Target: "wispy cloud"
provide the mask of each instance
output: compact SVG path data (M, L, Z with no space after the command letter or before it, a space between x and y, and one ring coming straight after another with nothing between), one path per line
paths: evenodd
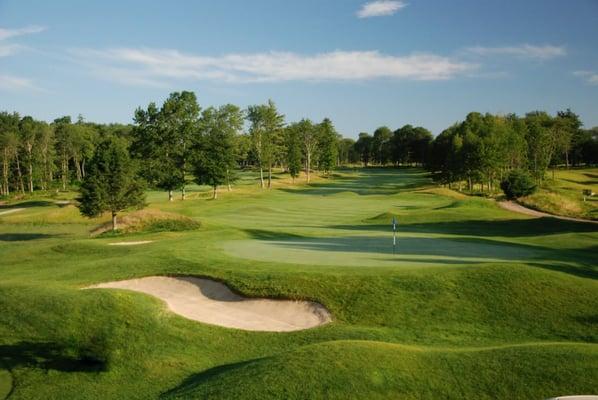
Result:
M582 71L575 71L572 73L576 76L580 77L586 81L588 83L592 85L598 85L598 72L594 71L591 71L586 70Z
M5 40L14 37L30 34L38 33L43 31L47 28L40 26L28 26L26 27L13 29L5 28L0 28L0 40Z
M23 47L22 46L14 44L2 44L0 41L0 57L4 57L9 56L13 54Z
M385 16L389 16L394 14L408 5L404 1L390 0L379 0L377 1L373 1L363 4L362 8L356 13L359 18L364 18Z
M31 80L26 78L9 75L4 75L0 74L0 90L11 91L16 91L26 89L32 89L36 90L38 89Z
M393 56L374 51L337 51L312 55L306 55L289 52L275 52L244 54L230 54L219 56L208 56L187 54L168 49L128 48L117 48L104 50L82 49L72 50L71 54L94 74L122 83L133 85L164 85L173 80L200 80L233 83L283 82L288 81L360 81L384 78L412 80L447 80L476 69L478 65L432 54L415 54L404 56Z
M482 56L510 56L529 59L546 60L567 55L566 49L564 46L542 45L541 46L526 44L521 44L523 45L498 47L485 47L479 46L466 48L466 51L470 53Z

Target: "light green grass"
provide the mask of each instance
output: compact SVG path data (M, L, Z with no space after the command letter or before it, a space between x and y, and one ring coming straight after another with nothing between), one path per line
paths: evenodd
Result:
M201 222L201 229L191 231L135 233L126 237L155 242L141 246L123 247L107 246L115 238L91 238L89 232L107 218L90 221L80 217L73 206L62 207L33 198L26 204L11 204L3 207L31 206L20 212L0 217L0 369L10 369L14 384L11 399L64 398L111 399L186 398L304 398L309 394L317 398L477 398L532 399L583 392L598 392L597 350L598 332L598 226L544 218L536 219L502 210L491 200L472 198L434 189L427 175L418 169L344 170L334 179L322 179L309 186L289 187L284 176L274 182L278 189L259 191L254 175L247 173L231 194L223 190L218 201L209 200L209 188L190 187L190 200L167 203L166 193L150 192L151 208L180 214ZM173 315L156 298L127 291L78 290L94 283L158 274L187 274L219 278L246 295L316 300L327 306L335 319L331 324L311 330L283 334L247 332L201 324ZM390 221L394 215L399 219L399 252L392 256Z

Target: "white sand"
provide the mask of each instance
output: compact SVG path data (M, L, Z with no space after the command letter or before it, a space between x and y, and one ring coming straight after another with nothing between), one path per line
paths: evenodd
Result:
M501 201L503 202L498 202L499 206L507 210L524 214L532 216L541 217L549 217L564 220L578 222L585 222L589 223L598 224L598 221L577 218L555 215L542 212L528 208L520 204L513 201Z
M122 242L108 243L108 245L115 246L129 246L146 244L154 242L150 240L146 241L136 241Z
M305 301L278 300L245 298L234 293L224 284L212 280L190 277L167 277L156 276L145 278L103 283L89 288L104 288L127 289L152 295L164 301L170 310L188 319L225 327L253 331L266 331L281 332L301 330L319 326L330 322L331 318L329 313L321 304Z
M23 208L15 208L13 209L6 210L4 211L0 211L0 215L4 215L9 214L16 212L18 212L24 210Z

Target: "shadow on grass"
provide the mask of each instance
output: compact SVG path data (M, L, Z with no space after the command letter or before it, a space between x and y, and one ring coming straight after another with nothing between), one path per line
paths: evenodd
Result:
M21 342L11 345L0 345L0 365L9 370L19 367L38 368L48 370L54 370L66 372L97 372L106 371L107 367L105 362L92 356L84 355L76 355L74 351L55 343L45 342L40 343L34 342Z
M583 233L598 232L598 225L580 222L568 221L547 217L542 218L497 220L468 220L420 223L410 223L402 224L399 219L398 232L438 233L477 236L500 236L507 237L536 236L552 234L573 233ZM346 230L387 232L391 230L390 219L388 224L371 224L337 225L326 226L326 228Z
M275 240L296 239L305 239L306 237L301 235L288 233L256 229L244 229L243 231L250 235L252 239L263 240Z
M18 203L14 203L9 205L5 204L6 205L0 205L0 210L4 209L23 208L44 207L49 206L53 206L57 205L54 202L50 201L35 201L31 200L33 201L26 201Z
M28 241L43 239L46 239L59 236L61 235L50 234L34 233L5 233L0 235L0 242L5 241L5 242Z
M403 190L414 189L430 183L431 181L428 174L421 170L413 169L415 170L402 169L402 170L387 168L380 168L378 169L360 169L358 173L354 176L344 177L336 177L326 182L316 183L312 183L302 189L284 188L278 190L290 193L308 195L318 195L325 196L332 195L344 192L351 192L360 195L386 195L398 193Z
M236 363L227 364L208 369L199 373L193 374L188 377L177 386L161 394L160 399L180 398L186 398L187 396L192 395L196 388L211 379L243 367L253 363L257 360L249 360Z

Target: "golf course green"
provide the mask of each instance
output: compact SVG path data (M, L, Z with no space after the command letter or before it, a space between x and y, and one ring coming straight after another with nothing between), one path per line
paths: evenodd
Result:
M85 219L71 201L77 193L63 192L52 198L33 198L0 205L0 399L302 399L306 398L419 399L538 399L577 394L598 394L598 224L526 216L500 208L494 200L468 196L434 185L426 172L417 168L340 169L329 177L295 185L282 173L275 175L273 189L259 189L257 173L245 172L231 192L222 190L217 200L212 200L210 187L191 186L187 200L169 202L165 192L148 192L148 210L176 214L200 223L187 230L147 229L132 233L89 235L96 227L109 221L109 217ZM229 328L192 321L170 311L162 301L150 295L121 289L82 289L96 284L158 275L208 277L247 297L314 301L327 308L333 321L319 327L291 332L260 332ZM397 243L393 250L392 217L398 220ZM142 243L128 246L108 245L126 241Z

